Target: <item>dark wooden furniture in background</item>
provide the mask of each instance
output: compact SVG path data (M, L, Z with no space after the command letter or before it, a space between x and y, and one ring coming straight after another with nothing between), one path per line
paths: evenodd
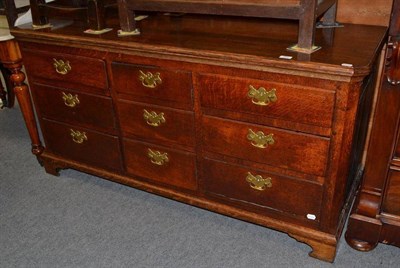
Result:
M140 30L136 25L135 18L135 11L153 11L176 12L203 14L228 15L233 16L244 16L268 18L275 18L297 20L299 24L298 41L296 45L292 45L287 48L305 53L311 53L319 49L319 46L314 46L316 21L324 15L323 23L327 26L335 26L337 0L210 0L206 1L188 0L118 0L120 21L121 25L121 35L128 34L140 34Z
M337 20L342 23L360 24L371 25L375 25L388 26L389 24L390 16L393 0L356 0L358 1L350 0L338 0L338 5Z
M4 15L6 16L9 27L15 26L14 25L14 24L19 14L21 14L29 10L30 6L29 5L29 0L26 0L27 4L22 6L16 7L15 0L1 0L0 3L1 3L0 10L0 15Z
M351 214L349 219L346 239L349 245L358 250L367 251L376 247L379 242L400 247L400 0L394 0L393 11L389 33L388 60L381 83L376 113L374 118L363 181Z
M282 231L312 247L311 256L328 261L334 261L336 249L357 183L356 179L365 140L368 118L375 86L378 55L386 38L386 27L349 25L335 29L317 29L316 38L323 48L312 54L298 54L285 48L297 40L298 26L296 22L264 19L197 15L174 16L154 15L138 23L142 31L141 36L118 37L116 30L98 36L82 35L85 24L76 23L56 30L35 30L29 25L11 30L20 44L45 145L43 150L29 105L30 101L28 88L24 88L18 99L28 107L23 110L32 139L33 151L48 173L57 174L59 169L72 168L206 209ZM116 20L107 24L116 25L120 22Z
M32 24L34 28L45 28L50 27L49 18L63 18L79 20L86 20L88 29L93 31L92 33L105 31L106 27L105 21L106 19L106 13L108 8L116 6L116 0L56 0L52 2L46 3L45 0L30 0L33 24Z

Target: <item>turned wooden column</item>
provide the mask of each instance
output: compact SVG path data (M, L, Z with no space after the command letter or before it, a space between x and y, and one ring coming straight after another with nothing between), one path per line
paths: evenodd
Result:
M42 153L44 148L41 143L36 122L30 94L28 86L25 83L25 74L21 71L22 67L22 59L18 44L13 38L3 43L0 50L0 56L2 60L4 67L8 69L11 73L10 78L13 85L14 92L16 96L25 121L31 139L32 145L32 153L38 156Z

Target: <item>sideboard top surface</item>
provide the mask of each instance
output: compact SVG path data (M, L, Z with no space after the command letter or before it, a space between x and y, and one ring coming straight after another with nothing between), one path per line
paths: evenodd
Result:
M323 48L311 54L304 54L288 51L286 48L296 43L297 37L298 24L292 21L272 19L242 18L222 16L194 15L174 16L159 14L153 14L138 23L142 33L138 36L131 36L117 37L118 24L117 18L108 21L107 25L114 30L100 35L95 35L84 33L85 27L84 23L52 22L55 27L33 31L31 24L26 24L11 30L12 34L19 40L75 46L83 48L96 48L104 51L151 56L158 58L175 59L230 66L237 66L242 65L251 68L263 69L265 67L289 70L293 72L309 72L342 76L347 77L367 75L372 67L374 60L386 38L387 27L378 26L354 25L347 24L343 27L331 29L317 29L316 36L316 44ZM281 56L288 56L292 59L282 59Z

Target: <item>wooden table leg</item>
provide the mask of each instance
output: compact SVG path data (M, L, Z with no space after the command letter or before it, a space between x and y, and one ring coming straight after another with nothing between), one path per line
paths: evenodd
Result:
M8 69L11 73L10 78L16 96L26 124L31 139L32 145L32 153L38 156L43 152L43 147L39 135L32 103L30 93L28 86L24 83L25 79L25 74L21 71L22 67L22 58L19 50L18 43L12 39L5 42L0 50L0 54L4 67Z
M25 74L21 72L21 63L19 65L13 68L12 71L11 80L14 84L14 91L16 96L26 124L28 129L29 134L32 142L32 153L36 155L40 155L43 151L43 147L40 140L32 103L31 98L28 87L24 82L25 78Z

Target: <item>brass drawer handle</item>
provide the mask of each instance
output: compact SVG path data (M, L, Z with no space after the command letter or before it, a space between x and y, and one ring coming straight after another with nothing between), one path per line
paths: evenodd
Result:
M249 171L247 174L246 180L250 185L250 187L256 190L262 191L266 189L267 188L271 188L272 186L272 178L270 177L264 178L260 175L252 175Z
M251 98L253 103L257 105L263 106L267 106L268 105L272 102L277 102L276 89L274 89L274 88L268 91L263 87L261 87L257 89L251 85L249 85L249 90L247 95Z
M163 165L168 162L169 162L168 154L167 153L163 153L159 151L154 151L149 148L148 149L148 153L147 155L150 159L151 163L158 165Z
M72 140L76 143L80 144L83 143L83 142L88 140L88 139L85 132L81 132L77 130L70 129L70 134L72 138Z
M64 104L69 107L73 108L74 107L78 104L80 103L80 101L77 94L73 95L70 93L66 94L65 92L62 92L62 99L64 100Z
M148 88L155 88L157 85L162 83L162 80L159 73L158 72L154 74L150 72L144 73L143 71L139 70L139 79L142 83L142 85Z
M273 138L274 134L270 133L272 134L265 135L262 131L255 132L251 129L249 129L248 132L247 139L250 140L252 145L258 148L265 148L269 145L273 145L275 142L275 140Z
M155 127L157 127L166 122L166 120L164 116L164 113L162 112L158 114L154 111L148 112L145 108L143 111L143 117L148 125Z
M60 74L65 75L70 71L71 71L72 68L69 62L70 61L65 61L60 59L60 60L53 58L54 63L53 64L54 68L55 67L56 72Z

